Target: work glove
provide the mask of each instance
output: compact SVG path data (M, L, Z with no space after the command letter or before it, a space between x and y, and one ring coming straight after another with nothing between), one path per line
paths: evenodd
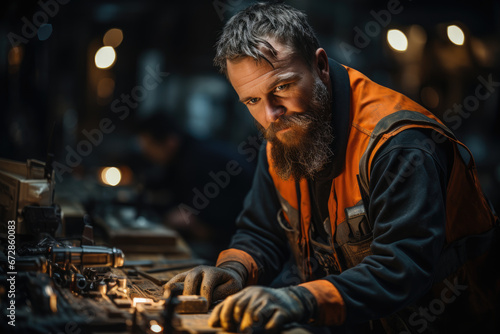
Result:
M220 304L215 307L209 319L209 324L213 327L221 327L226 331L232 332L237 331L244 332L249 330L252 332L276 332L283 328L283 326L292 322L302 323L306 323L314 319L314 315L316 314L317 304L315 297L304 287L296 286L277 289L257 286L254 286L246 288L240 292L229 297Z
M168 294L170 289L174 289L182 282L184 283L183 292L184 295L200 295L206 298L209 306L216 301L221 300L243 289L248 275L246 268L241 263L234 261L230 261L222 264L217 267L201 265L194 268L189 271L176 275L163 287L164 295Z

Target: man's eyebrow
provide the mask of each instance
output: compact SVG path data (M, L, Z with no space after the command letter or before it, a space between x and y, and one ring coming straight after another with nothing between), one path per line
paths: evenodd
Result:
M293 81L298 79L301 77L299 73L285 73L287 74L278 75L274 81L269 85L268 86L268 90L272 89L280 83L286 81ZM238 100L242 103L244 103L249 100L253 98L251 97L245 97Z
M274 81L269 85L268 86L268 90L270 90L272 89L280 83L286 81L294 81L300 78L301 77L299 73L285 73L287 74L278 75Z
M246 103L245 102L251 99L251 97L245 97L238 100L242 103Z

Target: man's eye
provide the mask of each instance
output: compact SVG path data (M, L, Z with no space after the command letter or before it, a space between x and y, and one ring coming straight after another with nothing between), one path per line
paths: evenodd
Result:
M287 87L288 89L289 84L282 84L284 85L280 85L275 88L275 91L278 92L285 90Z
M257 103L259 99L257 98L252 98L251 100L250 98L247 102L247 105L253 105Z

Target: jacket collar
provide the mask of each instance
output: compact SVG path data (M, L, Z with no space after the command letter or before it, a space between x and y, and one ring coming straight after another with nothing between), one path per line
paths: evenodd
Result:
M349 124L350 118L350 83L347 71L344 67L333 59L329 59L330 74L330 78L332 90L332 97L331 108L332 112L331 125L333 130L334 140L332 141L331 148L334 155L332 160L324 170L318 173L317 178L322 179L326 178L331 179L337 177L343 171L345 163L345 157L349 133L350 128Z

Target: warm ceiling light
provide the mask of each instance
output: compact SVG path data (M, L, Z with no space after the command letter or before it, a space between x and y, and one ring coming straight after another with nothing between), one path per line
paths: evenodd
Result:
M104 184L112 186L115 186L119 184L121 180L121 173L119 169L115 167L105 167L101 172L101 179Z
M405 34L401 31L397 29L390 29L387 33L387 40L389 44L394 50L402 52L406 51L408 46L408 40Z
M447 28L447 34L450 41L456 45L463 45L465 40L465 36L464 33L461 28L456 25L449 25Z
M116 59L116 54L114 49L110 46L105 46L103 47L102 47L96 52L95 57L95 63L98 68L105 69L111 67L114 63Z

